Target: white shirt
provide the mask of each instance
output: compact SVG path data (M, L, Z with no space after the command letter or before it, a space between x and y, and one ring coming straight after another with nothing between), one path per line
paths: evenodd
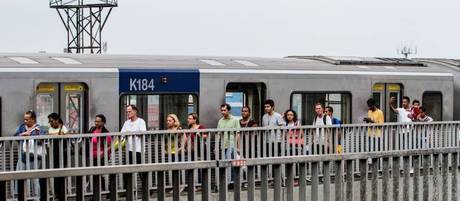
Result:
M325 132L326 132L324 128L317 128L315 134L314 139L314 143L320 144L324 144L325 142ZM326 119L326 125L332 125L332 121L330 117L328 115L322 114L324 115L320 117L318 116L315 117L316 121L313 122L313 126L324 126L324 121L323 119L325 115Z
M275 112L271 115L267 114L268 113L264 114L264 115L262 119L263 127L276 127L284 125L284 121L280 113ZM281 138L281 133L279 129L276 133L275 130L272 130L270 134L270 141L268 142L280 141L282 137Z
M135 121L127 120L123 125L121 132L133 132L146 131L146 125L145 121L141 118L137 118ZM142 149L141 149L144 144L144 143L141 142L141 137L136 136L135 138L135 142L133 143L132 136L128 137L127 145L127 149L128 151L132 151L141 152ZM133 150L134 143L135 143L135 150Z
M398 112L398 116L397 121L400 122L412 122L412 121L409 117L410 113L411 115L411 109L407 110L403 108L398 108L396 109Z

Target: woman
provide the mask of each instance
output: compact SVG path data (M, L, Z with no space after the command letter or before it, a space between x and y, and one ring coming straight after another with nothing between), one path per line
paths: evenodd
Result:
M192 132L188 134L188 135L190 139L190 148L187 147L188 143L186 144L185 148L187 148L186 152L187 151L191 150L190 151L192 155L192 161L196 160L195 159L194 153L197 152L195 153L199 154L200 146L201 145L199 141L197 143L197 149L195 149L195 139L197 139L200 137L206 138L207 136L206 134L202 134L202 135L198 132ZM205 126L199 124L198 121L198 115L195 113L189 113L187 118L188 124L190 130L194 130L205 129Z
M182 149L186 143L187 138L185 134L183 135L179 133L169 133L167 139L168 150L167 151L170 155L170 162L180 162L181 160L181 155L182 151L186 151ZM169 114L167 117L167 130L170 131L176 131L181 130L179 118L174 114ZM182 192L185 188L182 186L180 186L179 192ZM179 170L179 184L181 181L182 177ZM176 139L180 141L181 142L177 142ZM176 146L177 143L177 148Z
M289 142L289 147L292 149L287 149L290 151L289 155L300 155L295 153L305 148L304 147L304 140L303 133L301 129L293 129L291 128L301 126L301 124L298 120L297 114L294 110L290 109L286 110L283 116L285 123L286 128L290 128L287 131L286 137L288 142Z
M62 151L60 148L60 139L53 139L52 143L53 147L52 146L53 156L53 168L63 168L68 166L67 161L68 151L71 151L67 147L69 146L68 139L62 139ZM48 135L65 135L68 133L68 129L64 125L62 120L60 116L56 113L52 113L48 115L49 124ZM54 178L54 190L56 197L61 198L65 197L65 184L66 180L64 177ZM62 157L59 155L62 154Z
M95 125L89 129L88 133L95 136L91 138L92 148L90 152L90 145L87 145L88 154L88 158L87 166L90 166L91 161L93 166L102 166L106 165L105 160L104 148L106 150L108 159L110 159L111 149L111 143L112 139L109 135L106 138L98 137L101 133L109 133L109 130L105 128L106 118L103 114L97 114L95 117ZM105 176L101 176L102 182L101 182L103 189L105 186ZM97 177L93 177L94 180ZM91 159L92 154L92 161Z

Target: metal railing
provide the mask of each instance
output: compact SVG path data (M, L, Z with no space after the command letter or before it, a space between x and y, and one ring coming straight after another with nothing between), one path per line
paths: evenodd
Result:
M40 179L41 195L41 200L48 200L50 196L49 182L54 178L71 176L76 178L76 201L84 201L86 196L90 196L95 200L101 200L101 175L109 175L109 200L117 200L121 194L116 185L118 174L124 174L128 179L126 183L126 190L123 194L126 200L148 200L152 197L163 200L170 196L175 200L181 199L180 188L180 171L186 171L187 200L217 200L226 201L232 197L236 200L307 200L348 200L435 200L457 200L459 156L460 147L444 148L414 150L320 155L251 159L245 160L244 164L234 160L129 165L97 167L86 167L4 172L0 172L0 200L10 199L6 187L8 182L17 181L19 187L17 199L21 201L26 199L26 181L32 179ZM216 193L210 192L210 171L215 168L219 168L220 177L225 177L230 173L229 168L236 173L233 188L229 188L228 181L224 179L219 182L220 190ZM84 177L92 175L95 184L93 193L89 194L85 192ZM201 171L202 186L203 190L199 193L195 192L194 173ZM165 176L169 171L173 171L172 195L168 195ZM146 176L152 173L159 175L156 179L158 184L157 188L151 190ZM139 189L134 187L133 177L136 173L142 176ZM247 187L243 187L243 182L241 174L246 167L248 174ZM274 180L273 185L269 183L268 168L273 167ZM256 168L261 168L262 172L260 183L255 178ZM294 176L294 169L297 165L301 176L297 180ZM359 172L354 172L354 164L361 164ZM378 161L382 161L383 171L378 171ZM311 167L311 177L307 177L307 167ZM369 159L375 163L367 165ZM286 176L282 174L282 169L286 170ZM319 166L324 166L321 172ZM244 189L248 192L243 194Z
M308 126L289 128L284 127L270 128L256 128L225 130L214 129L198 130L183 130L175 132L161 131L134 133L81 134L77 135L59 136L7 137L0 138L0 172L12 172L20 170L65 168L96 167L137 164L152 164L176 162L215 161L240 158L249 159L254 159L278 157L292 157L310 155L319 155L343 153L359 153L446 147L452 147L459 146L460 122L435 122L433 123L418 123L400 124L396 123L329 126L316 127ZM64 195L69 196L76 196L77 178L68 176L64 181L67 186ZM219 190L219 185L221 178L220 168L213 168L211 172L211 186L215 191ZM149 190L158 188L158 173L147 174ZM239 156L231 150L237 150L236 142L229 142L230 136L236 134L240 136ZM165 187L171 187L173 183L173 174L171 170L165 176ZM85 183L89 186L84 190L88 193L93 193L93 179L84 177ZM194 182L197 186L203 185L200 176L202 171L195 171ZM261 181L264 169L257 167L254 176L257 181ZM121 191L125 189L122 184L126 178L119 176L116 188ZM102 184L104 190L109 189L109 176L105 175ZM14 183L8 183L8 194L13 195L16 190ZM50 180L51 194L56 195L56 189L55 180ZM185 172L180 175L179 183L186 185ZM248 182L249 172L243 172L241 176L244 182ZM354 162L354 172L360 172L360 163ZM299 178L301 174L298 167L294 169L294 177ZM307 167L307 176L311 176L313 171L311 167ZM383 170L383 161L379 161L378 170ZM129 149L139 147L141 152L130 151ZM268 179L273 181L275 174L269 174ZM125 139L128 144L124 147L121 139ZM282 175L288 174L283 168ZM267 171L273 172L271 165ZM133 182L135 187L141 182ZM320 164L319 170L325 168ZM64 182L59 181L58 187ZM30 197L31 192L27 191Z

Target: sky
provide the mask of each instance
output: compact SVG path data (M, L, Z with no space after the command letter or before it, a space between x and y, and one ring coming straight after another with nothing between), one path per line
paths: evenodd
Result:
M309 55L401 57L396 51L404 46L418 49L416 57L460 58L460 22L460 1L456 0L433 1L429 0L386 0L382 1L368 0L225 0L119 0L118 7L114 8L103 32L103 41L107 41L109 54L189 55L220 56L279 57L293 55ZM66 31L56 11L50 8L47 0L2 0L0 11L0 52L37 52L41 51L61 53L66 45Z

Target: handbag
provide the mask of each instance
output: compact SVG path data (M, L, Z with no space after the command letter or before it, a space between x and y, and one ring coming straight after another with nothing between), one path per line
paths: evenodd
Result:
M114 148L116 152L119 148L120 142L121 144L121 148L123 151L126 150L126 140L123 136L120 141L120 138L117 138L114 143Z

